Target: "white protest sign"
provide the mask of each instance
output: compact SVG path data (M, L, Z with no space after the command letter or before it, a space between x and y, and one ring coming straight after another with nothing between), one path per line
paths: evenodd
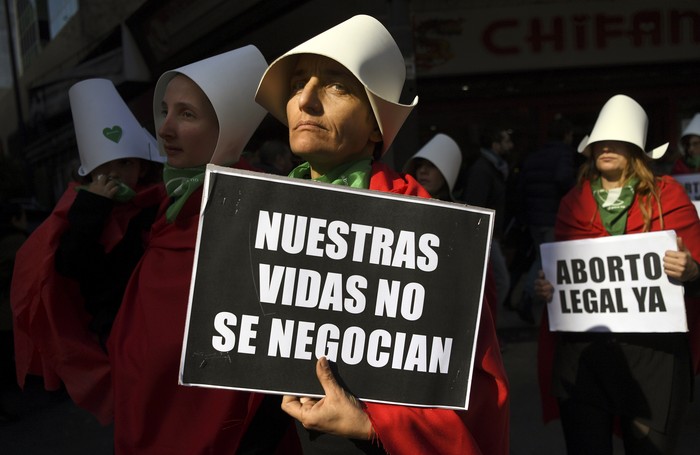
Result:
M456 409L467 409L493 222L493 210L422 198L351 188L208 165L180 370L180 384L307 396L324 395L315 373L316 359L326 355L342 385L361 400Z
M587 332L688 332L682 285L672 282L663 271L663 258L666 250L677 250L676 237L674 230L648 233L613 236L593 239L548 243L541 245L542 264L545 276L554 286L553 300L548 304L550 331Z

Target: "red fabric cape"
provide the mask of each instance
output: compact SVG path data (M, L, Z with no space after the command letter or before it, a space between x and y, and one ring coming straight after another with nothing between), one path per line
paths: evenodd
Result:
M580 186L575 187L562 199L555 228L555 237L557 241L604 237L609 235L605 229L600 218L596 202L593 198L590 183L586 181ZM663 230L675 230L677 235L681 237L695 260L700 262L700 223L696 209L682 186L670 176L662 176L658 182L664 223ZM557 334L548 330L547 312L545 307L541 324L538 351L538 369L543 418L545 422L558 418L558 411L556 400L551 394L551 385L552 365L557 338ZM686 297L686 308L694 370L697 375L700 371L700 299L696 298ZM626 234L639 233L643 232L643 219L636 196L628 215ZM662 231L657 205L653 205L652 222L651 231Z
M173 223L166 223L165 212L170 200L164 201L152 229L148 248L132 275L108 342L114 388L115 454L120 455L179 453L193 455L234 453L262 398L261 394L210 388L178 386L179 368L199 219L202 192L201 188L190 196ZM288 454L293 454L298 441L293 438ZM238 164L237 168L251 169L249 165Z
M458 411L441 409L400 406L366 402L365 406L378 438L387 452L391 454L412 454L417 453L475 455L505 455L509 453L509 404L508 383L500 352L495 327L488 304L482 306L469 407L468 411ZM374 164L369 189L394 193L431 197L410 175L402 176L383 164Z
M50 215L29 237L17 253L11 290L17 378L20 387L24 387L26 376L30 374L42 376L46 390L57 390L63 383L72 400L79 406L93 413L103 425L112 421L112 398L109 361L95 334L88 329L90 317L85 308L77 281L58 274L55 270L55 253L62 235L69 226L67 214L76 197L76 183L71 183L58 202ZM130 220L144 208L158 204L165 195L162 183L142 189L129 203L115 205L108 220L102 235L101 242L107 252L112 250L123 238Z

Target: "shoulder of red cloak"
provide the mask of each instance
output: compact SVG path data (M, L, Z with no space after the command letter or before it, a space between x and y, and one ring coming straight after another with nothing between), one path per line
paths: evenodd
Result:
M140 207L151 207L161 203L167 196L164 183L160 181L139 188L135 197L134 198L134 204Z
M369 402L365 403L367 413L372 423L379 440L388 453L488 454L505 455L509 453L509 432L510 410L509 386L502 360L494 325L489 309L486 304L482 309L472 380L469 407L467 411L392 405Z
M580 185L578 185L571 189L561 200L555 223L555 237L556 241L581 239L608 235L603 226L599 217L597 205L592 195L590 182L585 181Z
M384 163L380 162L373 162L372 167L369 189L399 194L412 195L427 198L431 197L429 193L411 176L407 174L402 174L394 170Z
M678 230L691 229L697 227L698 215L695 207L683 186L671 176L665 175L660 178L658 183L661 196L661 207L664 217L664 221L665 227ZM698 246L697 250L690 249L695 253L699 253L696 257L700 258L700 238L697 238Z
M11 304L14 316L31 313L30 302L40 294L40 287L47 273L51 273L53 269L53 259L60 237L68 226L67 213L77 194L73 184L63 194L50 214L27 238L16 254L11 291Z
M167 222L165 216L168 203L167 198L161 206L158 217L152 226L149 238L149 248L154 247L167 251L171 250L175 251L180 249L194 251L199 222L199 214L203 188L201 187L191 195L182 208L175 221L171 223Z
M10 289L10 301L12 313L15 344L15 361L18 384L23 387L28 374L43 376L46 382L45 386L50 390L56 389L60 381L55 372L46 362L38 348L34 333L35 319L42 306L42 294L43 284L50 274L54 274L53 260L60 236L67 227L67 213L76 196L75 184L71 184L61 197L50 214L28 237L16 253L13 277Z
M56 390L62 382L75 403L96 415L104 425L111 420L111 395L109 382L108 359L94 336L89 331L85 322L89 318L83 306L83 300L76 282L57 273L54 264L55 253L60 237L67 227L67 213L76 196L75 184L71 184L59 200L49 217L34 230L17 253L11 288L11 300L15 337L19 342L15 348L18 384L23 385L27 374L35 374L43 377L46 390Z

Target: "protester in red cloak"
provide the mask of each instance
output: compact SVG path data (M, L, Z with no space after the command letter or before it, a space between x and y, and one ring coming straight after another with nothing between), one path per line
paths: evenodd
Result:
M160 208L159 215L153 226L148 246L129 283L108 344L113 373L115 404L115 453L129 455L171 453L193 455L237 453L237 448L262 399L262 395L236 391L182 386L178 384L180 357L182 348L206 163L234 166L246 144L265 115L265 111L253 102L253 94L266 63L261 53L253 46L247 46L164 73L156 85L154 97L154 116L161 151L167 155L164 173L165 184L169 197ZM286 452L295 453L292 445Z
M291 172L290 176L359 188L430 197L413 177L400 175L377 161L391 145L400 127L415 105L402 105L397 102L405 79L405 64L397 45L382 24L368 16L356 16L298 46L275 61L268 69L260 83L255 99L273 115L289 127L290 147L295 154L306 161ZM325 393L325 398L286 396L282 399L282 408L297 420L297 429L303 450L315 453L369 453L508 454L509 409L508 386L488 304L483 304L481 314L469 411L460 411L360 402L337 383L324 356L317 360L316 373Z
M601 446L607 446L611 452L613 430L622 435L627 451L657 450L661 453L669 453L678 437L684 411L690 399L691 368L697 373L700 366L700 300L696 297L700 274L697 261L700 256L700 223L695 209L684 190L675 180L667 176L654 177L650 169L650 158L659 158L666 151L664 145L645 155L646 114L635 101L619 94L607 102L586 145L580 149L588 158L580 174L579 184L564 197L560 206L555 227L556 241L584 239L674 229L678 237L678 251L667 251L663 261L666 275L686 284L686 310L690 333L664 334L645 333L556 333L548 331L547 314L543 315L538 352L539 377L544 421L562 418L569 453L605 453ZM593 392L565 379L555 362L562 364L558 349L574 343L585 343L590 354L599 345L608 359L618 352L625 356L634 356L635 361L626 360L633 366L625 367L627 380L614 379L611 369L598 380L611 401L607 410L599 410L595 419L588 413L585 425L576 420L578 402L584 400L583 406L600 409L601 403L584 398ZM610 216L602 213L605 209L594 195L594 191L616 188L633 188L626 211ZM632 407L622 396L628 390L643 390L650 409L641 414L636 414L639 405L645 406L643 398L635 399ZM541 272L536 284L536 293L547 301L552 299L553 287ZM586 433L588 429L601 426L600 415L610 414L608 428L599 431L608 435ZM649 379L659 375L649 373L667 369L670 382ZM620 124L616 130L605 127L618 118L628 119L627 124ZM579 371L587 371L594 363L578 362ZM565 392L556 383L565 384L569 391ZM561 405L566 406L566 416L561 415ZM568 353L566 363L571 361L572 355ZM639 125L632 119L640 119Z
M156 152L154 138L142 128L119 95L112 82L104 79L87 79L71 86L69 96L80 160L78 180L70 184L47 219L33 232L17 253L11 291L14 326L16 371L19 386L24 388L27 375L42 376L46 390L57 390L63 386L77 405L93 413L102 424L111 423L113 406L109 363L104 344L130 274L145 248L145 239L157 207L166 195L159 177L162 160ZM118 131L118 137L103 134L103 130Z

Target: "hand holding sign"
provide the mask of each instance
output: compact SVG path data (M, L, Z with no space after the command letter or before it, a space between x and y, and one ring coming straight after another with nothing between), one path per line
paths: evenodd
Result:
M677 237L678 251L670 250L666 251L663 260L664 270L670 278L683 282L692 281L698 278L700 271L696 262L692 257L689 250L685 245L681 237Z
M552 284L545 277L544 270L538 270L538 276L534 282L534 291L536 296L546 303L548 303L552 300L554 292L554 288Z
M282 409L294 418L300 421L305 428L355 439L370 439L373 433L371 422L362 409L358 401L337 383L330 368L328 360L323 356L316 362L316 373L325 393L325 397L319 400L307 397L283 396Z

